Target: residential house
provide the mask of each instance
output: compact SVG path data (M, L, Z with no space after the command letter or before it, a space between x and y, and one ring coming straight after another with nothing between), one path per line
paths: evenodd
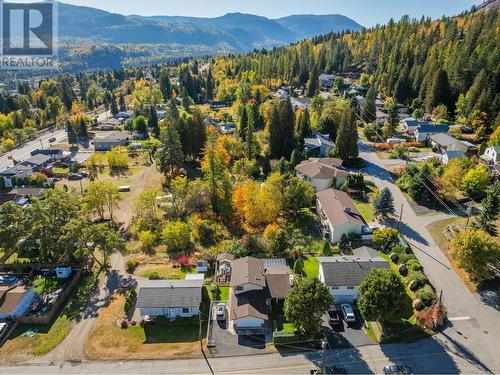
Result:
M430 136L431 144L441 152L444 153L448 151L460 151L463 153L467 153L471 149L476 148L476 146L470 142L464 141L459 140L445 133L437 133L439 134L434 134Z
M15 185L17 180L24 180L29 177L33 175L35 171L33 167L18 164L5 170L0 173L0 177L3 177L5 187L10 188Z
M276 303L283 303L291 288L292 279L290 270L286 264L285 259L258 259L251 257L244 257L232 261L231 268L231 294L230 318L234 330L239 334L257 331L262 332L265 328L268 321L268 314L271 308L273 300Z
M283 89L283 88L279 88L273 95L274 97L281 101L287 100L289 97L289 92Z
M327 88L327 89L332 87L336 77L332 74L323 74L325 73L321 74L320 73L319 78L320 84L322 88Z
M335 304L348 303L353 303L360 297L359 286L372 269L390 269L388 261L379 256L376 251L370 248L364 247L353 251L353 256L342 256L318 257L319 263L319 280L327 286L333 298Z
M319 191L316 195L317 199L317 209L323 238L333 243L337 243L341 241L343 237L352 234L361 235L366 223L360 213L347 193L338 190L330 189Z
M303 110L303 111L310 108L310 103L311 99L309 97L299 98L292 97L291 100L291 104L294 111L296 111L299 109Z
M486 148L484 153L485 154L481 155L481 158L486 164L491 165L499 164L500 162L500 146L492 146L487 148Z
M114 147L121 146L125 146L129 144L131 137L129 133L116 131L114 132L108 132L99 134L98 133L94 139L94 143L95 151L107 151Z
M0 319L18 317L26 315L32 302L36 296L33 288L23 286L15 284L13 285L5 285L0 286Z
M335 148L335 143L331 139L328 134L322 134L316 131L312 136L304 139L304 150L308 155L313 156L324 157L328 156L330 149Z
M51 162L66 162L70 160L71 158L71 154L60 149L36 149L31 152L31 156L41 155L45 155L50 156L51 160Z
M405 133L409 135L413 135L415 131L415 130L419 125L424 124L424 123L412 117L408 117L403 119L399 122L402 129ZM425 124L429 124L427 123L425 123Z
M449 129L449 125L435 124L424 123L417 126L414 131L415 140L419 142L424 142L428 139L433 135L443 133L448 133Z
M440 155L440 159L443 164L448 164L449 162L450 161L454 159L460 159L465 158L466 155L465 152L461 151L447 151Z
M142 317L153 317L164 316L172 321L178 317L192 317L198 315L200 306L202 299L202 289L204 281L203 279L189 280L147 280L139 282L139 290L136 305Z
M134 117L135 114L134 111L130 110L126 110L126 111L119 112L115 117L115 118L121 120L123 123L123 121L128 119Z
M313 186L316 192L324 190L332 187L333 181L335 181L335 187L340 187L344 182L346 177L349 173L342 168L342 160L333 158L310 158L303 161L295 167L298 177L307 181Z

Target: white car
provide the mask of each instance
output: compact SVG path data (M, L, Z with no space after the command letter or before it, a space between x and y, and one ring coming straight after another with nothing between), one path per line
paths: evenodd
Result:
M341 307L342 314L344 318L344 319L347 323L351 323L356 321L355 315L351 305L349 304L342 304Z
M224 303L220 303L216 305L216 317L218 321L224 320L225 318L225 305Z

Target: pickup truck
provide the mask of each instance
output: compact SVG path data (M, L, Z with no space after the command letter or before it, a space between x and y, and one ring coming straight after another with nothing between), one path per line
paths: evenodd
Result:
M338 311L330 311L328 312L329 320L329 324L332 326L340 325L342 323L340 315Z

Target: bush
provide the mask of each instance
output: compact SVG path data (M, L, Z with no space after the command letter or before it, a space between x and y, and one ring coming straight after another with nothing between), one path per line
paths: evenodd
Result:
M377 245L384 248L389 245L396 240L398 232L395 229L387 227L386 228L375 230L373 234L373 242Z
M155 271L148 271L147 273L146 271L145 277L151 280L160 280L164 278L157 272Z
M432 305L436 298L436 296L431 286L429 285L425 285L425 286L418 290L417 290L415 294L417 298L418 298L423 301L424 306L428 307Z
M425 275L421 272L410 272L406 279L408 282L413 281L415 281L417 284L418 288L421 288L428 284L428 279L426 275Z
M124 329L128 328L128 322L126 320L122 320L121 323L121 328Z
M413 258L407 260L406 264L410 272L411 271L421 271L422 268L419 261L415 258L414 260Z
M418 261L414 254L408 254L404 253L406 254L401 254L399 255L400 261L401 263L405 263L405 264L411 261L412 260L416 260Z
M139 265L140 263L138 259L129 259L126 263L126 272L132 274Z

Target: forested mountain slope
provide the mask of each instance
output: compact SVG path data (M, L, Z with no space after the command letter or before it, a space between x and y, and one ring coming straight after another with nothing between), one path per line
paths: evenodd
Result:
M500 12L496 8L433 21L429 19L413 20L405 17L397 23L392 21L385 25L354 33L330 34L264 53L255 53L226 58L224 63L218 62L224 74L240 75L252 71L257 79L272 80L277 84L286 82L305 85L314 67L320 72L363 71L373 76L376 87L385 95L395 97L398 102L411 104L412 100L419 100L430 110L440 104L445 104L451 114L467 117L475 110L486 113L491 123L500 121L498 114L500 106Z

